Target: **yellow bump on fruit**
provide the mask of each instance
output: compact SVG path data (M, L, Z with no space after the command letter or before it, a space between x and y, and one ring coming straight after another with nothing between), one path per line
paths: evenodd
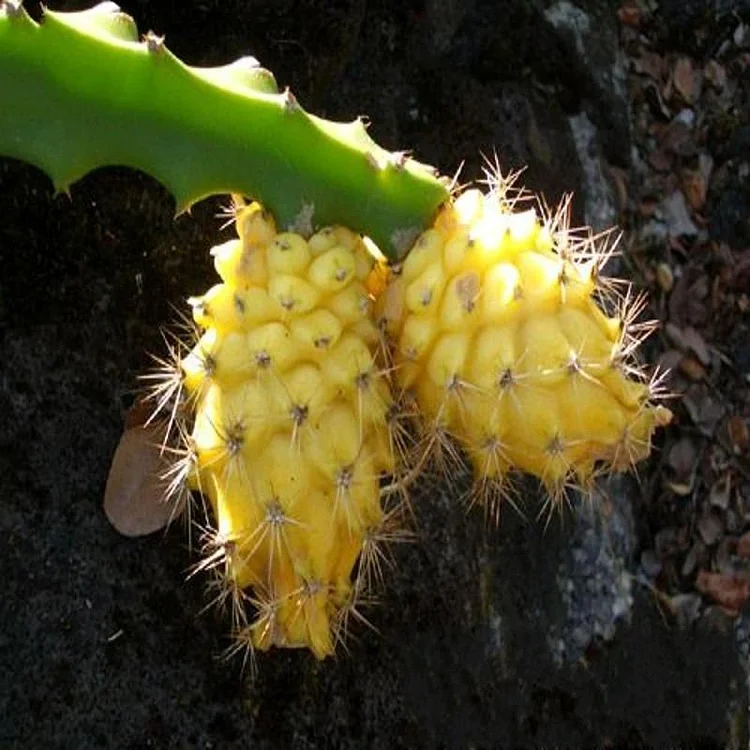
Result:
M448 284L442 299L440 310L440 321L444 330L458 330L470 327L469 317L475 321L479 319L477 308L479 303L481 288L481 282L478 272L470 270L452 278Z
M408 282L412 282L420 276L426 268L433 265L440 257L442 242L441 235L435 230L431 229L421 234L406 257L402 269L403 278Z
M266 246L274 237L277 230L272 216L256 202L242 208L237 214L235 224L241 241L244 247L255 246Z
M357 279L361 282L365 283L371 274L376 263L375 259L363 242L359 242L352 251L355 263L355 267L354 272Z
M522 292L521 277L518 268L510 263L501 262L488 269L484 277L482 285L482 293L480 298L483 320L488 323L496 323L501 324L518 314Z
M444 270L447 276L455 274L463 267L469 248L469 241L468 230L460 231L450 241L445 244L443 251L443 264Z
M333 227L333 232L339 246L341 246L350 251L354 251L361 243L361 238L356 233L349 229L340 225Z
M216 329L209 329L201 337L193 349L181 362L184 379L184 385L189 395L198 394L204 387L205 382L215 376L216 368L215 355L218 349L219 341Z
M604 444L616 443L626 426L629 414L623 410L617 400L604 385L586 378L569 379L558 392L558 400L561 418L565 425L565 430L570 439L576 441L588 441Z
M237 270L240 264L243 248L242 242L236 238L211 248L210 253L213 257L215 270L224 282L232 282L237 276Z
M252 245L244 248L234 277L228 277L225 281L238 287L242 286L255 285L262 287L267 285L269 274L268 270L267 257L264 247Z
M351 282L355 274L355 261L351 251L341 246L336 246L317 257L311 264L308 271L308 277L311 283L320 290L327 293L333 293L341 291Z
M279 407L286 411L289 421L291 431L293 432L318 417L326 402L330 397L329 389L324 381L319 368L312 364L306 363L300 365L289 371L284 379L284 387Z
M316 468L331 481L336 480L343 468L350 466L355 462L360 451L360 425L352 409L341 402L335 402L318 419L303 439L312 461ZM337 435L337 440L332 440L325 436Z
M446 280L442 267L438 262L427 267L422 274L409 284L406 290L406 306L412 313L424 314L432 310L439 309L439 303Z
M516 262L521 278L521 284L524 291L524 301L526 308L533 309L534 314L558 310L561 299L561 291L559 278L562 265L558 258L547 256L534 251L523 251L518 254Z
M251 358L247 337L244 331L236 332L232 331L224 335L213 356L215 365L214 379L227 387L232 387L239 382L245 379L253 369L253 362Z
M453 205L453 209L458 223L465 225L471 225L480 219L483 214L485 207L485 196L479 189L469 189L460 194L455 200Z
M433 348L427 363L427 372L432 382L446 390L456 385L462 378L469 347L470 337L469 333L455 333L442 336L437 342Z
M552 230L548 222L545 222L539 229L539 230L534 241L534 247L538 252L545 253L550 253L554 251L555 241Z
M275 321L258 326L250 331L246 336L249 360L256 369L263 371L282 372L298 362L302 354L299 350L288 327L282 323Z
M576 264L563 260L559 276L561 301L565 304L574 307L583 307L595 290L595 282L589 268L581 264Z
M437 333L437 322L430 316L409 316L405 323L398 344L398 349L405 359L415 361L421 358L429 349Z
M508 224L507 245L511 252L518 252L530 249L534 247L539 226L537 215L535 209L529 209L519 213L511 214Z
M251 330L259 324L282 319L286 313L279 303L270 296L266 288L259 286L251 286L246 289L235 291L236 299L240 301L244 307L244 327Z
M290 232L277 235L268 246L267 255L267 262L269 270L272 274L301 275L309 264L311 257L307 242L299 235Z
M280 275L270 278L268 289L270 295L283 309L289 315L303 315L313 310L320 301L320 293L313 285L301 278L291 275Z
M520 361L525 372L533 379L533 383L538 385L542 383L550 385L561 382L568 376L567 368L574 358L575 352L571 350L570 344L560 329L556 316L548 315L539 318L531 317L519 328L516 341L516 348L520 355Z
M237 402L236 408L242 419L245 429L245 440L243 448L249 458L255 457L273 432L282 428L286 421L285 416L280 411L275 412L269 408L269 389L259 380L250 379L237 389L234 397Z
M290 323L290 329L294 337L308 348L320 351L327 350L334 346L340 338L342 331L342 325L338 317L329 310L325 309L317 309L303 317L297 318Z
M610 339L603 334L599 325L583 310L566 304L557 314L558 323L563 334L567 339L571 349L581 362L586 371L594 376L609 368L616 346Z
M236 472L228 476L224 475L220 481L218 475L214 473L211 477L212 488L216 495L217 517L219 523L217 530L220 536L228 541L235 542L245 537L248 532L254 530L260 522L263 514L262 506L256 500L250 477L246 473ZM240 504L233 502L233 497L242 496L247 497L247 502Z
M328 297L322 304L341 320L343 324L352 324L368 317L372 309L372 301L364 286L358 282L353 282L341 291Z
M326 381L332 385L347 390L354 389L357 384L357 379L373 370L374 362L372 352L362 339L347 332L330 351L328 356L322 366L324 370Z
M334 227L325 227L311 236L308 242L309 249L313 257L316 257L324 252L333 248L338 242Z
M469 379L481 389L485 391L494 393L501 387L502 379L505 373L512 370L519 360L515 344L514 328L510 326L488 326L478 334L469 354L468 375Z

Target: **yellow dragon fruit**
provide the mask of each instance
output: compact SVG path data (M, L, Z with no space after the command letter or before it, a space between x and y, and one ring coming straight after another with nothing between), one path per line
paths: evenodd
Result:
M555 508L569 487L587 488L598 471L624 471L649 454L653 429L669 420L669 411L652 403L659 383L647 380L632 356L647 327L634 321L644 305L598 274L606 256L593 238L570 232L564 209L553 216L530 207L521 211L523 195L513 192L511 182L495 177L486 193L471 188L443 206L431 228L422 233L400 267L395 268L387 290L378 303L378 315L391 338L394 374L400 388L414 396L421 415L425 456L436 451L443 461L469 456L476 478L472 499L484 502L494 516L502 500L509 498L513 471L535 475L544 485Z
M395 460L389 424L393 408L387 375L377 361L382 338L370 314L380 266L361 238L343 227L326 228L307 238L293 232L278 233L272 218L258 203L237 208L236 225L239 237L213 249L214 265L222 281L200 297L190 299L194 320L203 334L180 364L180 385L189 416L186 456L174 470L210 500L215 526L210 529L210 553L199 567L218 569L222 598L232 603L237 642L261 651L276 646L310 648L319 659L331 654L347 623L381 567L381 543L394 538L395 511L382 507L380 477L394 472Z

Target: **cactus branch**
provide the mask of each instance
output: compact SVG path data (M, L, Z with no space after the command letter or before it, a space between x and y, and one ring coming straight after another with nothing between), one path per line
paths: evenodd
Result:
M369 136L361 118L349 123L331 122L307 113L288 90L279 94L273 76L252 58L243 58L230 65L214 68L189 67L172 54L161 38L149 33L140 42L134 21L110 1L81 12L47 12L38 25L15 0L0 0L0 155L22 159L46 171L58 191L66 191L73 182L100 166L124 166L138 169L156 178L174 195L179 213L211 194L236 193L259 199L275 214L280 224L303 231L338 222L367 234L392 258L401 255L448 195L448 185L432 168L378 146Z

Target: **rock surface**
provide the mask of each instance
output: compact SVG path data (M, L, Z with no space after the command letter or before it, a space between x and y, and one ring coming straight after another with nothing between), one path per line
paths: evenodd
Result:
M200 614L206 602L200 578L184 579L194 557L180 528L136 541L117 536L100 508L109 462L122 429L122 413L151 352L161 353L159 327L214 280L207 248L218 241L218 201L208 201L174 222L169 196L144 176L108 168L86 178L66 197L53 197L47 178L21 164L0 160L0 337L4 354L0 372L0 534L0 674L8 675L0 692L1 747L66 748L121 747L434 747L662 745L744 746L746 690L741 659L731 633L681 630L661 613L654 597L634 579L637 526L633 508L639 489L635 481L614 482L595 513L544 524L534 520L539 505L529 485L526 522L507 507L499 530L487 529L479 512L467 514L457 500L469 477L449 488L424 481L415 494L418 541L399 548L382 603L368 613L377 633L359 627L349 653L320 664L304 653L276 651L259 659L257 678L216 658L225 646L226 623L214 612ZM480 152L497 153L506 171L528 165L523 181L553 202L570 189L588 198L575 204L577 217L597 215L609 199L591 188L571 124L583 116L595 127L588 137L590 160L627 160L627 105L615 79L617 49L584 29L614 31L614 4L591 1L546 3L433 0L396 6L353 0L282 0L277 3L184 0L180 3L121 2L142 28L166 34L168 46L190 63L221 63L250 51L310 108L335 119L370 113L374 137L391 148L409 148L450 175L465 158L464 180L480 175ZM88 3L59 2L55 9L85 8Z

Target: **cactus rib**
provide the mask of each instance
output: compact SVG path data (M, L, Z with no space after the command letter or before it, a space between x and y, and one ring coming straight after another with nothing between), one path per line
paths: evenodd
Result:
M370 137L361 118L349 123L331 122L307 113L288 90L279 94L272 76L249 57L218 68L189 67L171 53L160 38L150 33L140 42L133 20L109 1L82 12L47 12L38 25L15 0L0 0L0 154L29 162L47 172L59 192L89 172L101 166L124 166L138 169L156 178L174 195L179 212L211 194L236 193L259 199L273 212L282 226L310 231L314 228L338 222L368 235L391 257L402 255L448 195L448 185L432 168L378 146Z

